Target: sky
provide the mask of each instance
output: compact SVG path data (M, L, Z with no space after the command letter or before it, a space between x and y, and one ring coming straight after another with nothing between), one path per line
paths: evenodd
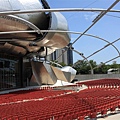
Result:
M87 57L96 51L102 48L106 45L108 44L108 43L104 41L105 40L109 41L107 42L112 42L119 38L120 38L120 13L114 12L109 12L104 16L89 30L85 33L89 34L103 38L103 40L95 38L93 37L89 37L84 35L74 44L73 45L74 49L80 52L81 54L82 52L84 56ZM51 8L51 9L58 8L99 8L106 9L110 7L115 1L116 0L46 0ZM92 24L92 22L96 17L99 13L100 12L61 12L66 19L68 23L69 29L70 31L83 32ZM100 64L102 62L106 62L111 59L116 57L119 55L120 47L120 40L119 40L113 44L116 47L111 46L111 45L107 47L101 51L88 58L88 60L93 60L97 62L97 64ZM74 63L79 60L80 60L84 59L79 55L75 53L73 53L73 59ZM78 34L71 34L71 43L80 35ZM114 62L115 60L119 65L120 63L120 57L108 63L105 64L110 64ZM120 10L120 2L111 9L113 9Z

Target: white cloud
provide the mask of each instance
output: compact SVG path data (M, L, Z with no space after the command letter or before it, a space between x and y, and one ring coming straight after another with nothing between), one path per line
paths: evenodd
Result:
M95 19L98 14L99 13L86 13L88 14L84 14L84 18L87 20L93 21L91 20Z
M87 14L84 15L84 16L87 21L89 19L89 15Z

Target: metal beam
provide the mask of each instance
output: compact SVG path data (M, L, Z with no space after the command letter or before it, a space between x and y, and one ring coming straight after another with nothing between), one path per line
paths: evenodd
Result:
M93 70L100 67L104 64L108 63L120 57L120 56L117 56L113 58L97 66L93 68Z
M24 33L34 33L39 31L37 30L23 30L21 31L12 31L0 32L0 35L9 34Z
M110 11L110 9L112 9L120 0L116 0L106 11L102 11L93 21L94 21L81 35L71 44L73 45L75 43L87 32L101 19L106 13Z
M111 43L107 40L105 40L105 39L98 36L97 36L90 34L85 33L84 35L87 36L93 37L106 42L109 43L102 48L96 51L87 57L85 58L88 58L92 56L105 48L111 45L115 48L119 55L120 55L120 52L115 45L112 44L116 42L119 40L120 40L120 38L116 40ZM11 34L20 33L18 34L23 33L35 33L36 32L37 33L39 31L35 30L27 30L23 31L14 31L0 32L0 35L9 34ZM65 33L78 34L82 34L82 32L68 31L54 30L41 30L42 34L44 32L59 32L57 33L61 32L59 33ZM21 40L9 39L0 39L0 41L5 41L3 42L8 41L32 41L33 43L33 40L24 40L26 39ZM36 42L35 40L34 42Z
M80 38L94 26L101 18L115 6L120 0L116 0L107 10L103 11L97 16L92 24L79 36L78 36L76 40L72 42L74 43L71 44L71 46L77 42ZM62 55L61 55L55 60L58 60ZM66 52L64 50L64 53L63 54Z
M116 49L120 57L120 51L112 44L120 40L120 38L118 38L118 39L110 43L111 42L107 42L109 43L100 49L96 51L87 57L85 58L88 58L101 51L107 47L111 45Z
M46 12L73 12L71 11L76 12L100 12L107 11L107 9L95 8L61 8L57 9L41 9L27 10L22 10L8 11L4 11L0 12L0 15L10 15L13 14L11 15L16 14L22 14L31 13ZM119 10L111 9L113 10L109 10L109 12L120 12L120 10Z

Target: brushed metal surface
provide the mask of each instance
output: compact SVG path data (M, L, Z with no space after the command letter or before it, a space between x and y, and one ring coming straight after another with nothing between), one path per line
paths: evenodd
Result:
M48 32L41 33L40 30L64 30L64 31L68 30L68 27L67 22L63 15L61 13L57 12L56 13L54 12L51 13L47 12L48 13L42 12L37 12L39 13L34 13L20 14L12 15L0 16L0 32L18 31L31 30L36 30L40 32L32 33L16 33L8 34L4 35L0 34L0 45L7 42L8 43L11 45L16 46L17 46L14 52L14 49L13 51L13 55L16 50L18 54L20 51L22 55L27 55L31 57L32 57L35 55L40 56L42 57L46 55L46 48L47 50L47 54L51 54L53 52L57 49L65 47L69 43L70 39L70 37L69 33L62 33L52 32L46 33ZM0 11L8 11L23 10L27 10L42 9L46 8L46 6L38 0L0 0ZM5 49L7 48L3 46L0 49L0 51L7 52ZM24 48L25 52L21 52L22 51L19 50ZM17 49L17 47L20 48L20 49ZM43 49L44 47L44 51Z
M55 74L58 80L61 80L66 82L70 82L70 78L71 74L69 71L68 73L66 72L60 71L62 70L55 67L51 66L51 67Z
M40 85L46 84L50 84L52 85L56 83L58 79L59 80L67 82L71 82L74 78L76 73L73 72L69 69L68 71L64 69L64 70L63 72L60 68L54 67L44 62L32 61L31 62L33 73L33 75L31 81L32 81L36 82L35 81Z
M77 71L70 66L65 66L61 68L61 71L66 72L70 72L71 74L70 79L69 77L70 81L70 82L75 78Z
M68 33L52 32L43 32L42 34L41 30L57 30L68 31L68 26L67 22L65 18L61 13L57 12L37 12L39 13L34 13L7 15L1 15L0 18L0 33L1 31L0 38L0 52L5 52L9 54L12 54L22 56L27 56L31 58L29 59L33 59L38 56L43 57L53 52L57 49L63 48L64 47L68 45L70 41L70 34ZM59 79L67 82L71 80L71 73L69 72L61 71L60 69L52 67L44 62L31 61L32 68L33 72L33 75L32 80L37 82L39 85L46 84L55 84L58 78ZM46 2L46 4L43 3L39 0L0 0L0 12L3 11L29 10L40 9L45 9L49 8L49 6ZM27 32L16 33L12 32L13 31L26 31L29 30L34 30L37 32L33 33ZM9 32L5 34L1 33L4 32Z
M0 45L0 50L2 51L6 51L7 53L21 56L26 54L26 50L24 48L17 46L15 46L6 42L5 44Z
M50 65L44 63L46 62L36 62L32 61L31 63L34 77L32 78L35 78L37 83L40 85L45 84L55 84L57 80L56 76L55 75L50 66Z

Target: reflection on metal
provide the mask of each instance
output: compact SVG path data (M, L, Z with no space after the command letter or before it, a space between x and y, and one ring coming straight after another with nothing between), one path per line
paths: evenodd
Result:
M65 32L63 33L57 32L57 30L66 31L68 31L68 26L67 22L65 18L61 13L57 12L36 12L33 10L39 10L50 9L50 8L46 1L41 0L0 0L0 33L0 52L11 54L22 57L26 56L33 61L31 62L33 73L32 81L34 82L36 81L39 85L44 84L55 84L58 78L59 78L64 81L71 81L71 73L62 71L49 65L44 62L42 62L34 61L38 58L46 57L46 55L50 54L56 50L64 47L68 45L70 41L70 34ZM33 12L26 13L20 14L14 14L15 10L20 12L25 11L30 11L32 10ZM41 32L41 30L56 30L53 32ZM57 72L58 72L64 75L61 77L57 76ZM7 14L6 15L7 11L11 11L11 13Z
M66 31L68 31L68 27L66 19L58 12L61 11L93 11L102 12L94 19L93 24L92 24L71 44L73 44L80 38L90 29L108 12L120 12L119 10L111 10L119 1L120 0L116 0L108 9L85 9L81 8L71 9L50 9L49 5L46 2L46 4L41 0L0 0L0 32L1 30L0 37L0 52L4 52L18 56L27 56L33 59L37 57L44 57L49 54L53 52L57 49L62 48L68 45L70 38L69 32L65 32ZM72 69L67 71L66 68L59 69L51 66L42 62L37 62L31 61L34 76L32 77L34 81L36 78L38 85L45 84L54 84L57 80L58 79L69 82L74 78L75 74L75 73ZM111 45L118 51L120 57L120 53L119 50L112 44L114 43L109 43L103 48L102 48L91 55L90 57L108 46ZM91 67L91 72L93 75L93 70L91 65L88 60L88 62ZM86 59L82 54L78 54L81 55L86 61L89 56ZM64 32L57 32L57 30L62 31L64 31ZM51 31L49 30L55 30L53 31L49 32ZM44 30L48 30L49 31L44 31Z
M34 77L35 77L36 81L39 85L46 84L55 84L57 80L56 76L55 75L50 66L51 65L49 65L44 62L38 62L34 61L36 62L32 61L31 63Z
M70 82L70 73L68 72L69 73L65 72L64 72L59 69L55 67L51 66L51 67L55 74L58 80L61 80L66 82Z
M24 48L17 46L15 46L6 42L7 43L1 44L0 43L0 47L1 53L2 51L7 53L21 56L21 55L25 55L26 54L26 50Z
M62 67L61 70L63 72L71 73L70 74L70 81L69 79L70 82L75 78L76 74L76 70L69 66L64 66L66 67Z
M76 70L75 70L72 68L68 66L61 68L54 67L45 63L46 62L42 62L32 61L31 63L33 72L33 76L31 80L35 83L35 80L39 85L46 84L52 84L52 85L56 83L58 81L56 80L61 80L67 82L71 82L74 78L76 74Z
M2 14L1 13L0 20L0 31L4 33L6 32L6 34L0 34L0 47L0 51L7 52L6 50L6 46L3 46L7 43L8 47L12 49L12 45L14 47L18 47L21 49L16 49L11 52L12 54L19 55L20 52L22 56L23 55L27 55L31 57L36 56L42 56L42 57L46 55L46 47L48 52L47 54L51 54L53 52L57 49L65 47L69 42L70 41L70 37L69 33L62 33L56 32L56 31L51 33L45 32L41 32L41 30L60 30L67 31L68 29L67 21L66 20L63 16L63 15L58 12L57 13L53 12L54 13L38 12L36 13L32 12L34 13L18 14L13 15L12 13L8 15ZM21 11L25 10L44 9L47 7L49 8L49 6L46 6L38 0L30 0L32 1L26 0L5 0L7 1L1 0L0 8L0 12L13 11L13 12L18 10ZM30 31L31 30L35 32L27 32L15 33L15 31L28 31L26 30ZM22 49L23 49L23 51L19 50Z

